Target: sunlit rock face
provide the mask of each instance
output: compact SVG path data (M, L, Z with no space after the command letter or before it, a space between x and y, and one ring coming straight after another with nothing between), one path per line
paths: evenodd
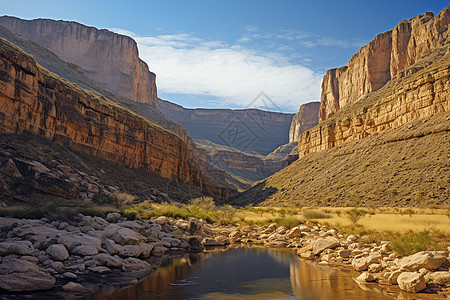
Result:
M154 73L150 72L146 63L139 58L137 44L132 38L105 30L100 30L74 22L58 21L46 19L24 20L12 17L5 16L0 18L0 24L8 29L34 41L55 53L63 60L76 64L87 77L101 85L126 101L150 104L153 108L157 108L157 92Z
M320 102L312 102L301 105L298 112L293 117L289 132L289 143L298 142L299 135L303 132L313 127L318 124L318 115L320 106Z
M377 90L383 86L390 80L428 54L431 50L448 45L450 13L450 9L446 8L434 18L432 13L428 12L408 20L400 22L393 30L382 33L369 43L361 48L359 52L352 56L347 66L328 70L322 81L321 105L319 117L320 121L327 119L345 106L360 100L369 93Z
M0 132L13 133L21 133L26 132L47 138L59 144L65 145L78 151L120 163L131 168L142 168L156 173L163 177L171 179L175 177L179 180L201 186L202 182L201 175L197 165L191 164L188 160L188 150L186 144L176 135L157 126L121 107L62 80L36 64L32 58L5 40L0 38L0 108Z
M322 84L322 92L318 126L306 131L298 137L298 150L300 158L310 153L341 146L345 142L361 139L367 136L387 129L394 128L418 119L428 118L440 112L448 111L450 106L449 102L450 86L449 81L450 69L449 34L450 8L446 8L434 18L432 13L426 13L406 21L402 21L394 30L380 34L351 58L348 66L329 70L324 77Z

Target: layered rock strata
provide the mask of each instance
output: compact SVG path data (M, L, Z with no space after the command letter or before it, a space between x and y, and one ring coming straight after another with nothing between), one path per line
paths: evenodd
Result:
M320 123L315 127L303 133L299 139L298 151L300 158L310 153L321 151L334 147L338 147L347 142L361 139L369 135L391 128L395 128L417 119L428 118L440 112L448 111L450 107L450 52L446 49L442 49L441 53L436 53L429 57L429 62L423 61L425 65L432 62L432 64L425 67L418 64L402 72L400 76L381 89L370 94L365 98L354 104L341 110L332 117ZM419 72L415 70L422 68ZM414 71L412 75L407 74Z
M143 168L156 173L163 177L171 179L176 178L181 181L201 186L201 175L197 165L189 163L186 145L179 137L112 103L103 97L96 96L65 81L37 65L32 58L5 40L0 39L0 63L2 72L0 74L0 102L2 109L0 116L0 128L2 132L18 133L27 132L48 138L57 143L66 145L73 149L119 163L132 168Z
M45 19L25 20L13 17L5 16L0 18L0 24L10 30L36 42L55 53L63 60L76 64L86 76L112 92L122 99L126 101L150 104L153 108L157 109L157 91L155 81L155 74L149 71L147 64L139 58L137 44L132 38L105 30L100 30L74 22L60 21Z
M289 143L298 142L298 138L300 134L309 129L317 125L319 121L318 117L320 105L320 102L312 102L301 105L298 112L293 117L289 132Z
M321 104L319 117L320 121L325 120L344 107L360 100L368 94L379 89L391 79L429 54L432 50L448 44L450 15L450 9L448 7L434 18L433 13L428 12L408 20L402 21L392 30L380 34L351 58L347 66L328 70L323 79L322 85Z

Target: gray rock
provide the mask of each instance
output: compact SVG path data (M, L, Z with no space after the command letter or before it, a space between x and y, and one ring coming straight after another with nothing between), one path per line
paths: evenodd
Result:
M71 253L76 254L82 256L90 256L97 255L98 253L98 251L96 247L94 247L86 245L79 245L81 246L76 246L76 247L72 249Z
M110 267L114 267L118 268L122 266L122 259L121 259L117 256L112 256L108 254L102 253L93 257L93 260L95 260L98 266L99 265Z
M69 254L66 248L63 244L53 244L47 248L46 253L54 260L63 261L68 259L69 255Z
M135 258L130 258L132 257L125 259L122 264L122 270L126 272L134 271L149 270L151 269L151 265L148 263L142 260Z
M62 286L62 290L67 292L76 293L82 293L87 292L87 289L80 284L74 282L70 282Z
M97 266L93 267L90 267L89 270L93 272L99 273L100 274L111 273L112 271L108 267L102 266Z
M29 241L7 241L3 242L0 242L0 255L16 254L21 255L29 255L33 254L35 250L33 244Z

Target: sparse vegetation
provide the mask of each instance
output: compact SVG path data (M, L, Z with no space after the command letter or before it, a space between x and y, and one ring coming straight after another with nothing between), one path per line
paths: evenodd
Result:
M306 219L310 220L317 219L326 219L331 217L330 215L322 211L313 209L304 209L302 210L302 214Z
M358 221L365 216L368 212L365 210L363 209L353 208L351 209L346 211L345 214L348 219L354 224L357 224Z
M391 240L389 247L400 256L405 256L413 254L420 251L429 250L440 250L443 248L432 239L428 231L424 231L418 232L408 231L408 232L397 236Z

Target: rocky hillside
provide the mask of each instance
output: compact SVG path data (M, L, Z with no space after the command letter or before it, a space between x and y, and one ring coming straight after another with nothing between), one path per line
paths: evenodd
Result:
M247 191L236 196L229 203L245 206L250 203L271 206L305 205L310 206L416 206L433 206L446 207L450 198L450 191L448 183L450 168L448 161L449 151L448 142L450 138L450 111L439 113L430 118L414 121L394 129L388 129L380 133L371 135L363 139L346 143L341 146L310 154L298 160Z
M26 20L5 16L0 18L0 24L10 30L36 42L58 55L62 60L76 64L86 76L112 92L125 102L130 102L146 103L155 108L157 107L157 93L155 81L155 74L149 71L147 64L139 58L137 44L132 38L105 30L100 30L74 22L58 21L47 19Z
M339 70L331 70L324 76L321 109L322 122L300 135L298 146L300 159L250 190L236 197L232 203L246 204L250 202L263 203L269 205L286 205L296 203L311 205L412 205L416 206L448 204L449 195L448 184L445 174L449 173L448 158L448 147L450 124L450 52L447 37L450 10L447 8L434 18L428 13L401 23L394 31L380 35L351 59L349 66L342 69L356 82L351 86L333 81L331 86L340 88L338 94L344 102L330 102L329 83L330 75ZM381 84L381 77L375 77L365 91L356 98L344 98L344 95L353 95L353 89L359 85L356 79L366 74L377 74L387 53L377 51L384 37L409 27L413 28L408 40L417 45L416 52L406 51L408 59L397 56L396 61L406 61L401 67L388 67L390 80ZM381 61L375 65L355 65L356 58L367 52L371 55L362 61ZM323 114L325 107L339 107L331 113ZM419 51L421 45L428 45L427 50ZM364 82L369 85L370 80Z
M2 132L13 133L27 132L47 138L57 143L69 146L73 149L125 165L132 168L141 168L154 172L163 177L171 179L175 177L181 181L201 186L202 180L198 166L189 163L187 145L176 135L116 105L104 97L91 93L63 80L54 74L37 65L33 58L2 38L0 44L0 61L3 69L0 79L0 100L2 111L0 118L0 127Z
M230 146L246 152L267 155L281 145L287 144L289 141L288 131L294 114L289 114L265 111L254 109L235 110L225 109L188 109L173 103L159 99L159 111L169 119L183 126L194 139L201 138L211 141L216 144ZM236 132L240 133L238 135L232 134Z
M289 143L298 142L298 139L301 133L317 125L319 121L319 114L320 102L312 102L301 105L298 112L293 117L289 132Z
M450 8L446 8L434 18L433 13L428 12L411 19L401 22L392 30L380 34L372 41L366 45L350 59L348 66L328 70L323 79L322 88L320 113L319 117L321 121L326 119L345 106L358 101L368 94L379 89L390 80L399 75L406 69L414 64L427 55L434 49L448 45L449 37Z

